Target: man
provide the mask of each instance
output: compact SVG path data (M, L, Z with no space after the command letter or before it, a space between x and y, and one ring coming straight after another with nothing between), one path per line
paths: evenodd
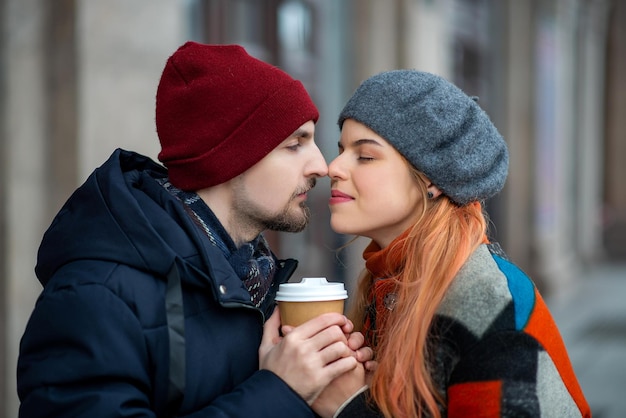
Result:
M156 100L156 126L162 149L158 156L166 168L137 153L118 150L70 197L44 236L38 255L36 274L44 287L22 338L17 374L21 417L189 416L198 417L313 417L309 406L332 379L356 366L355 351L363 341L349 336L353 325L342 315L327 314L294 329L284 337L278 336L279 316L273 313L275 290L295 272L296 260L277 260L260 232L268 230L299 232L306 226L309 214L304 201L316 178L327 175L327 166L313 138L318 112L302 84L279 69L251 57L240 46L212 46L189 42L178 49L168 60L159 83Z

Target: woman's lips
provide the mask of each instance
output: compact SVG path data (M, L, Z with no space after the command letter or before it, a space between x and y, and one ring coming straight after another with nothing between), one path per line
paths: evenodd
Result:
M329 204L335 204L342 203L354 200L355 199L351 196L337 190L331 190L331 197L329 200Z

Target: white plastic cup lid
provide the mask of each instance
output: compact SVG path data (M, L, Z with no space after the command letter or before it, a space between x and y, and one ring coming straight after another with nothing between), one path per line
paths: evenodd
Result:
M308 278L303 278L301 282L297 283L284 283L279 285L279 289L276 295L276 300L286 302L298 302L321 301L347 299L348 296L343 283L339 282L329 282L323 277L312 277Z

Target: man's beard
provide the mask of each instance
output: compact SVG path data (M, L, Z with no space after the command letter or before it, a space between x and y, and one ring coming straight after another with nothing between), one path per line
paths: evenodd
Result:
M290 204L300 194L308 192L316 185L316 178L310 178L307 185L303 188L296 191L284 209L283 212L275 216L270 216L261 221L265 229L268 230L283 232L290 232L295 233L303 231L308 224L310 217L310 210L305 201L301 202L299 205L301 212L297 215L289 212Z
M302 232L308 224L310 217L310 210L304 201L299 204L299 211L294 212L291 206L292 202L301 194L309 191L316 185L316 178L311 178L305 187L297 190L292 196L280 213L269 213L261 209L253 202L247 201L247 199L242 199L235 203L241 216L245 213L248 223L252 226L261 230L269 230L281 232Z
M275 216L262 219L260 219L263 225L265 230L296 233L304 230L308 223L310 218L310 210L304 201L299 204L303 212L297 216L289 212L289 207L286 207L282 213Z

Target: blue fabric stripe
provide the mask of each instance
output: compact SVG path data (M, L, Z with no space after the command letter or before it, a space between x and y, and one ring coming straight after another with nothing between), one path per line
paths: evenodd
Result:
M525 327L529 319L535 304L535 289L533 283L525 273L516 266L508 261L494 254L493 256L499 268L507 278L508 286L512 296L514 304L516 329L521 330Z

